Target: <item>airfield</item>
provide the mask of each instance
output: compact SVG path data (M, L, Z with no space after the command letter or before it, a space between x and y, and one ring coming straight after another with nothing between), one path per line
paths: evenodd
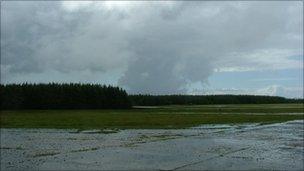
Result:
M6 127L1 127L1 170L34 170L38 169L45 170L249 170L303 170L304 134L302 105L284 105L279 111L275 105L252 105L234 106L230 105L223 107L219 113L218 107L213 107L192 106L173 107L134 109L135 113L140 110L141 114L134 114L135 118L141 115L145 116L145 112L149 111L160 116L167 110L167 117L162 116L165 122L171 119L179 121L160 125L154 128L148 123L154 123L153 118L149 121L136 118L138 122L119 121L115 122L117 127L104 121L99 125L92 121L93 127L85 129L89 122L83 121L84 125L77 128L71 128L77 121L65 125L59 124L67 128L58 128L52 123L47 124L41 117L33 121L30 114L21 116L20 112L8 111L1 115L1 121ZM230 117L230 123L217 119L221 123L217 123L212 119L203 119L193 125L188 122L204 115L213 115L217 117ZM179 120L185 114L185 123ZM244 119L235 119L235 114ZM42 123L46 124L40 128L36 128ZM22 117L23 125L18 124ZM272 122L268 117L274 116ZM187 118L190 114L195 118ZM251 122L242 117L250 118ZM180 111L174 114L173 110ZM33 128L33 123L37 124ZM91 114L87 116L96 116ZM8 112L12 113L8 116Z

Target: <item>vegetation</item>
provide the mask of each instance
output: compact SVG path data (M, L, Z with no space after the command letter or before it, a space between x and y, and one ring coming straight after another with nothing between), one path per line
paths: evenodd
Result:
M0 85L1 89L0 93L1 97L1 109L105 109L109 108L116 109L130 108L131 106L128 96L126 92L120 88L116 87L87 84L59 84L52 83L48 84L20 84Z
M304 103L303 99L288 99L283 97L271 96L244 95L128 95L131 99L133 105L144 106L148 106L171 105L196 105L219 104L265 104L286 103Z
M139 109L117 110L27 110L1 111L1 128L66 128L89 129L94 129L117 128L121 129L130 128L183 128L200 125L201 124L223 124L246 123L268 123L281 122L290 120L303 119L303 104L277 104L273 105L222 105L178 106L164 106L159 108Z
M128 95L126 91L118 87L109 86L94 84L60 84L56 83L42 84L28 84L16 84L0 85L1 109L4 110L33 109L122 109L131 108L131 106L149 106L172 105L195 105L218 104L257 104L292 103L304 103L303 99L287 99L282 97L266 96L240 95Z

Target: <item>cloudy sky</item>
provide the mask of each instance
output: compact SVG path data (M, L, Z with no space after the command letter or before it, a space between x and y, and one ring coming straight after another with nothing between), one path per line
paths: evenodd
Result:
M253 2L238 1L224 2L196 2L168 1L163 2L117 1L113 2L107 1L83 2L79 1L19 2L1 1L1 83L42 82L69 82L96 83L116 85L123 87L130 93L171 94L175 93L194 94L252 94L275 95L290 97L303 97L303 1Z

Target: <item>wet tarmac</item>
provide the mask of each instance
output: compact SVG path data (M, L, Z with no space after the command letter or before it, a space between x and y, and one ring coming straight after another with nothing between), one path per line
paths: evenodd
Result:
M207 125L186 129L180 129L176 130L168 129L157 129L111 130L87 130L83 131L75 130L41 129L1 129L1 170L29 169L52 170L149 170L269 170L303 170L304 155L303 120L266 125L256 124L226 125Z

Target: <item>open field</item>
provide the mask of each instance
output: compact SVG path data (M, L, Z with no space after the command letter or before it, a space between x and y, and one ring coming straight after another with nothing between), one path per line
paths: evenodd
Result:
M271 123L282 122L290 120L294 120L303 119L303 104L265 104L261 105L210 105L188 106L165 106L149 108L136 108L128 110L31 110L9 111L1 111L1 128L59 128L92 129L117 128L121 129L134 128L182 128L191 127L203 124L226 124L249 123Z

